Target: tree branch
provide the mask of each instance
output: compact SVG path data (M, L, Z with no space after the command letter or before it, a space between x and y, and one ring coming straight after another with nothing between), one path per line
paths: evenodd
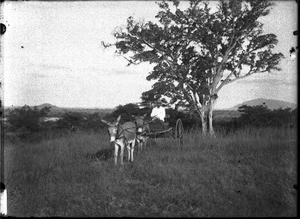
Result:
M230 73L226 78L220 85L217 89L216 92L220 92L218 91L225 85L233 82L240 79L247 77L256 73L260 73L267 72L267 70L260 71L258 72L252 71L252 67L249 71L249 72L242 76L237 77L233 79L229 80L230 76L232 76L233 73ZM257 68L256 70L258 70Z
M127 58L123 55L122 55L124 59L125 59L129 62L127 66L131 65L132 64L137 65L141 63L142 63L142 61L138 62L132 60Z
M165 52L159 49L154 46L153 46L144 39L141 40L146 44L146 45L160 53L163 57L166 62L168 63L171 68L173 68L173 64L169 62L171 61L166 57L169 56L165 54ZM171 59L175 59L171 56L170 54Z

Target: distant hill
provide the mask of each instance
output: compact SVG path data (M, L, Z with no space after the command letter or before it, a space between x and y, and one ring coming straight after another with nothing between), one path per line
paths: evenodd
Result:
M296 105L298 104L285 101L278 100L272 99L259 98L251 100L250 100L234 106L234 107L229 108L228 110L238 110L239 107L243 105L253 106L260 105L265 105L270 109L272 110L282 108L282 109L289 108L295 109L298 106Z
M45 104L38 105L37 107L39 110L45 107L50 107L52 109L60 108L56 106L48 103L43 103Z
M61 117L64 113L69 112L75 112L89 114L97 113L104 114L113 112L114 109L109 109L91 108L72 108L58 107L54 105L47 103L43 103L45 104L38 105L36 106L38 110L39 110L45 107L50 107L50 111L48 114L49 117ZM14 109L22 107L23 106L14 106L10 107L6 107L4 111L6 116L9 112ZM33 107L35 106L31 106L29 107Z

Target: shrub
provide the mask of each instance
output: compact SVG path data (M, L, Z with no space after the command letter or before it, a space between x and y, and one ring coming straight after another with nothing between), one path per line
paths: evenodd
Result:
M61 119L57 121L57 128L60 129L66 129L74 131L78 129L85 131L89 131L91 130L96 131L104 127L104 125L102 124L100 115L98 113L90 114L86 114L75 112L68 112L63 115Z
M26 105L23 106L23 107L15 109L10 112L8 116L9 130L10 131L14 132L20 139L27 140L35 134L44 130L44 128L42 124L42 118L47 115L49 111L49 107L45 107L39 110L36 106L32 108Z
M21 108L11 111L8 117L8 122L10 123L12 130L16 130L22 128L32 132L37 132L41 130L41 118L45 116L46 116L49 111L48 107L43 108L39 111L36 106L33 109L26 105Z
M287 125L291 125L288 123L293 123L293 121L296 121L296 108L295 110L291 110L291 108L281 109L283 108L271 110L267 108L267 106L258 105L256 106L250 106L244 105L239 107L238 111L242 113L241 117L237 119L239 123L257 127L264 127L269 126L278 127Z
M140 113L140 109L139 109L138 105L129 103L131 104L129 104L121 105L117 106L115 110L112 112L111 117L116 118L120 115L121 115L121 122L130 121L131 121L134 119L130 116L133 115L138 115Z

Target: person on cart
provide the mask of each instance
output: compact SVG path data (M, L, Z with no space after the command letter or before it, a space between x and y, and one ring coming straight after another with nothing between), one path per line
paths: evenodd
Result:
M168 123L166 121L165 123L166 113L166 109L164 105L161 101L159 101L153 104L153 108L150 116L153 120L153 125L155 124L156 127L161 126L159 127L163 128L167 127Z

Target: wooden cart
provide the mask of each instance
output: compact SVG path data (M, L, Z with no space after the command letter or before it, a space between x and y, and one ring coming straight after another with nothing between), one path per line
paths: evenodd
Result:
M151 138L158 138L163 136L164 138L166 135L171 137L177 140L177 144L181 149L183 145L184 131L182 121L181 119L178 119L177 118L175 127L169 127L168 124L161 125L161 127L151 127L151 125L152 121L149 122L150 127L150 131L146 133L147 136Z

